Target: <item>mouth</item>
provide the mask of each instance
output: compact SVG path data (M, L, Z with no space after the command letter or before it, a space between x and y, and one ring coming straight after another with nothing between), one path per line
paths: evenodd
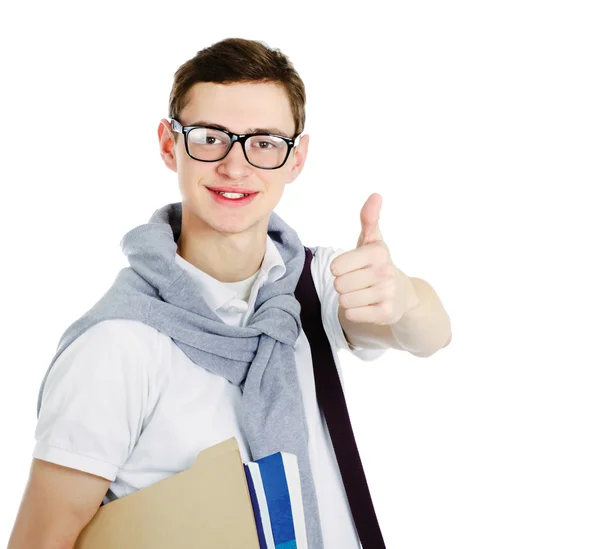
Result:
M259 192L249 193L224 193L208 189L208 190L213 197L217 203L224 205L231 206L242 206L247 204L251 202L258 193ZM241 194L243 196L238 196Z

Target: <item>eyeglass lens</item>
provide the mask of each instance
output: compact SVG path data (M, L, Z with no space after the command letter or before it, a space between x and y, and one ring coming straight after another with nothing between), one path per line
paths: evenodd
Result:
M218 130L206 128L195 128L188 133L188 147L190 155L200 160L211 161L219 160L224 157L231 143L230 137L225 133ZM257 167L272 168L282 164L288 151L288 145L283 139L270 135L257 135L245 140L245 150L249 161Z

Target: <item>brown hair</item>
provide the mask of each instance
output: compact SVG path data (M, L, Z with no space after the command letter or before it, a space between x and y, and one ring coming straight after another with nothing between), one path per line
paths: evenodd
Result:
M280 50L270 48L263 42L238 38L228 38L197 52L195 56L179 67L175 73L169 103L169 117L177 119L187 103L188 92L194 84L202 82L223 83L221 84L255 82L275 82L283 87L288 96L295 125L295 135L299 135L304 130L306 94L303 82L289 59Z

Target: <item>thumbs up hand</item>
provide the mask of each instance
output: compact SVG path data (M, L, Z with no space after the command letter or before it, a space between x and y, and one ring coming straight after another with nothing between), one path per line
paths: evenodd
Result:
M332 261L330 268L334 278L334 287L338 295L339 306L349 321L387 325L396 324L408 308L410 296L415 296L410 278L396 268L390 256L389 248L385 243L379 227L379 220L383 197L377 193L372 193L363 206L360 213L361 229L356 249L342 253Z

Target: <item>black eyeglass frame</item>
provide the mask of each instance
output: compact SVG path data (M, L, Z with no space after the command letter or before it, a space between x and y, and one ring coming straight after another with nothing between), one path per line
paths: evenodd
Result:
M183 126L180 122L173 118L171 120L171 126L173 131L183 134L186 151L189 157L195 160L203 162L215 162L223 160L230 151L235 143L239 142L242 148L245 158L249 164L260 169L270 170L279 169L286 163L291 151L297 144L297 140L300 134L292 138L275 134L262 133L238 134L222 128L210 126ZM212 160L205 160L194 157L189 151L188 142L188 135L192 130L197 128L217 130L228 135L230 139L230 143L226 151L222 157ZM254 136L276 137L281 139L286 143L288 148L284 159L281 164L275 167L265 167L256 165L249 160L245 146L246 140Z

